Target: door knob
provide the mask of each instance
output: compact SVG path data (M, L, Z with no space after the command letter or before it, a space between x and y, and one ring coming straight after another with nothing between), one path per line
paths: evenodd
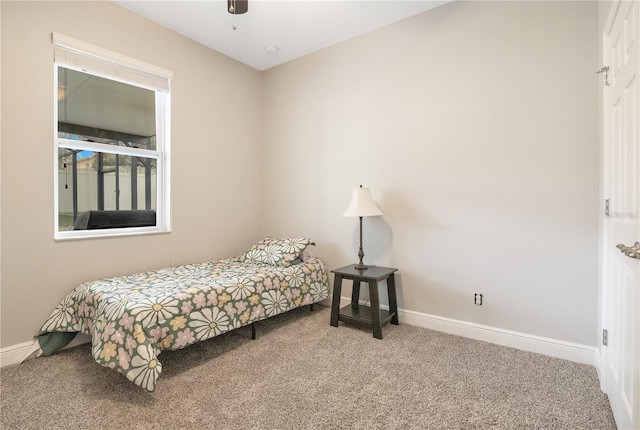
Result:
M625 246L624 244L620 244L616 245L616 249L617 248L628 257L636 259L640 259L640 242L636 241L634 245L632 246Z

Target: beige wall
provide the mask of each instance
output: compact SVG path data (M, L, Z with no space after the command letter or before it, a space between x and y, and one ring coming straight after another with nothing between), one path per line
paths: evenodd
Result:
M596 345L598 237L598 51L597 5L590 2L455 2L262 73L253 70L106 2L1 2L2 36L1 278L2 348L29 340L58 301L79 282L101 277L237 254L263 234L308 236L317 242L316 252L333 268L357 259L357 219L342 217L354 185L369 186L385 216L364 220L366 263L399 267L399 304L401 308L589 345ZM65 242L53 242L53 151L52 48L49 35L54 31L173 71L172 146L173 233L164 235ZM474 291L485 294L484 306L472 305ZM240 126L234 127L235 118L244 118Z
M333 269L357 259L357 219L342 217L354 185L368 185L385 216L364 219L365 262L399 267L399 306L405 309L593 346L597 339L598 212L599 205L598 146L598 9L595 2L455 2L270 70L264 73L267 230L273 234L308 234L318 243L317 251ZM484 293L484 306L473 306L473 292Z
M239 254L259 238L263 231L263 152L261 142L261 74L256 71L137 16L109 2L1 2L2 57L1 202L3 212L1 222L1 317L2 327L1 346L6 347L30 340L47 316L65 294L80 282L118 274L124 274L176 264L220 258ZM53 61L52 32L57 32L83 41L172 71L172 184L173 233L136 237L54 242L53 185Z

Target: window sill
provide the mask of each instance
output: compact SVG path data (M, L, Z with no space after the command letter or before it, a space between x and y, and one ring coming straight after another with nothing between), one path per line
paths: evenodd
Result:
M170 229L162 229L158 227L133 227L129 228L100 229L94 230L78 230L59 232L54 233L54 238L55 242L62 241L94 239L134 236L164 234L172 233Z

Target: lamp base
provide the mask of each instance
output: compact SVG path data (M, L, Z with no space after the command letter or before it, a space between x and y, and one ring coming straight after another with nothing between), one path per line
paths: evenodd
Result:
M358 264L354 266L354 269L362 271L363 270L365 270L369 268L376 267L375 265L370 265Z

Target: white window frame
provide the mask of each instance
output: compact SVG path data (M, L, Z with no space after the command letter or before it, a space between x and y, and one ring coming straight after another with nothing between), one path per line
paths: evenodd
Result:
M57 33L52 33L52 40L54 47L54 154L53 160L54 168L54 240L78 239L164 233L171 232L170 191L170 102L171 96L170 87L172 72L139 61L68 37ZM156 225L147 227L114 228L110 229L59 231L59 188L58 159L59 149L83 150L155 159L157 172L156 197ZM75 70L119 82L156 91L156 150L126 147L58 138L58 67Z

